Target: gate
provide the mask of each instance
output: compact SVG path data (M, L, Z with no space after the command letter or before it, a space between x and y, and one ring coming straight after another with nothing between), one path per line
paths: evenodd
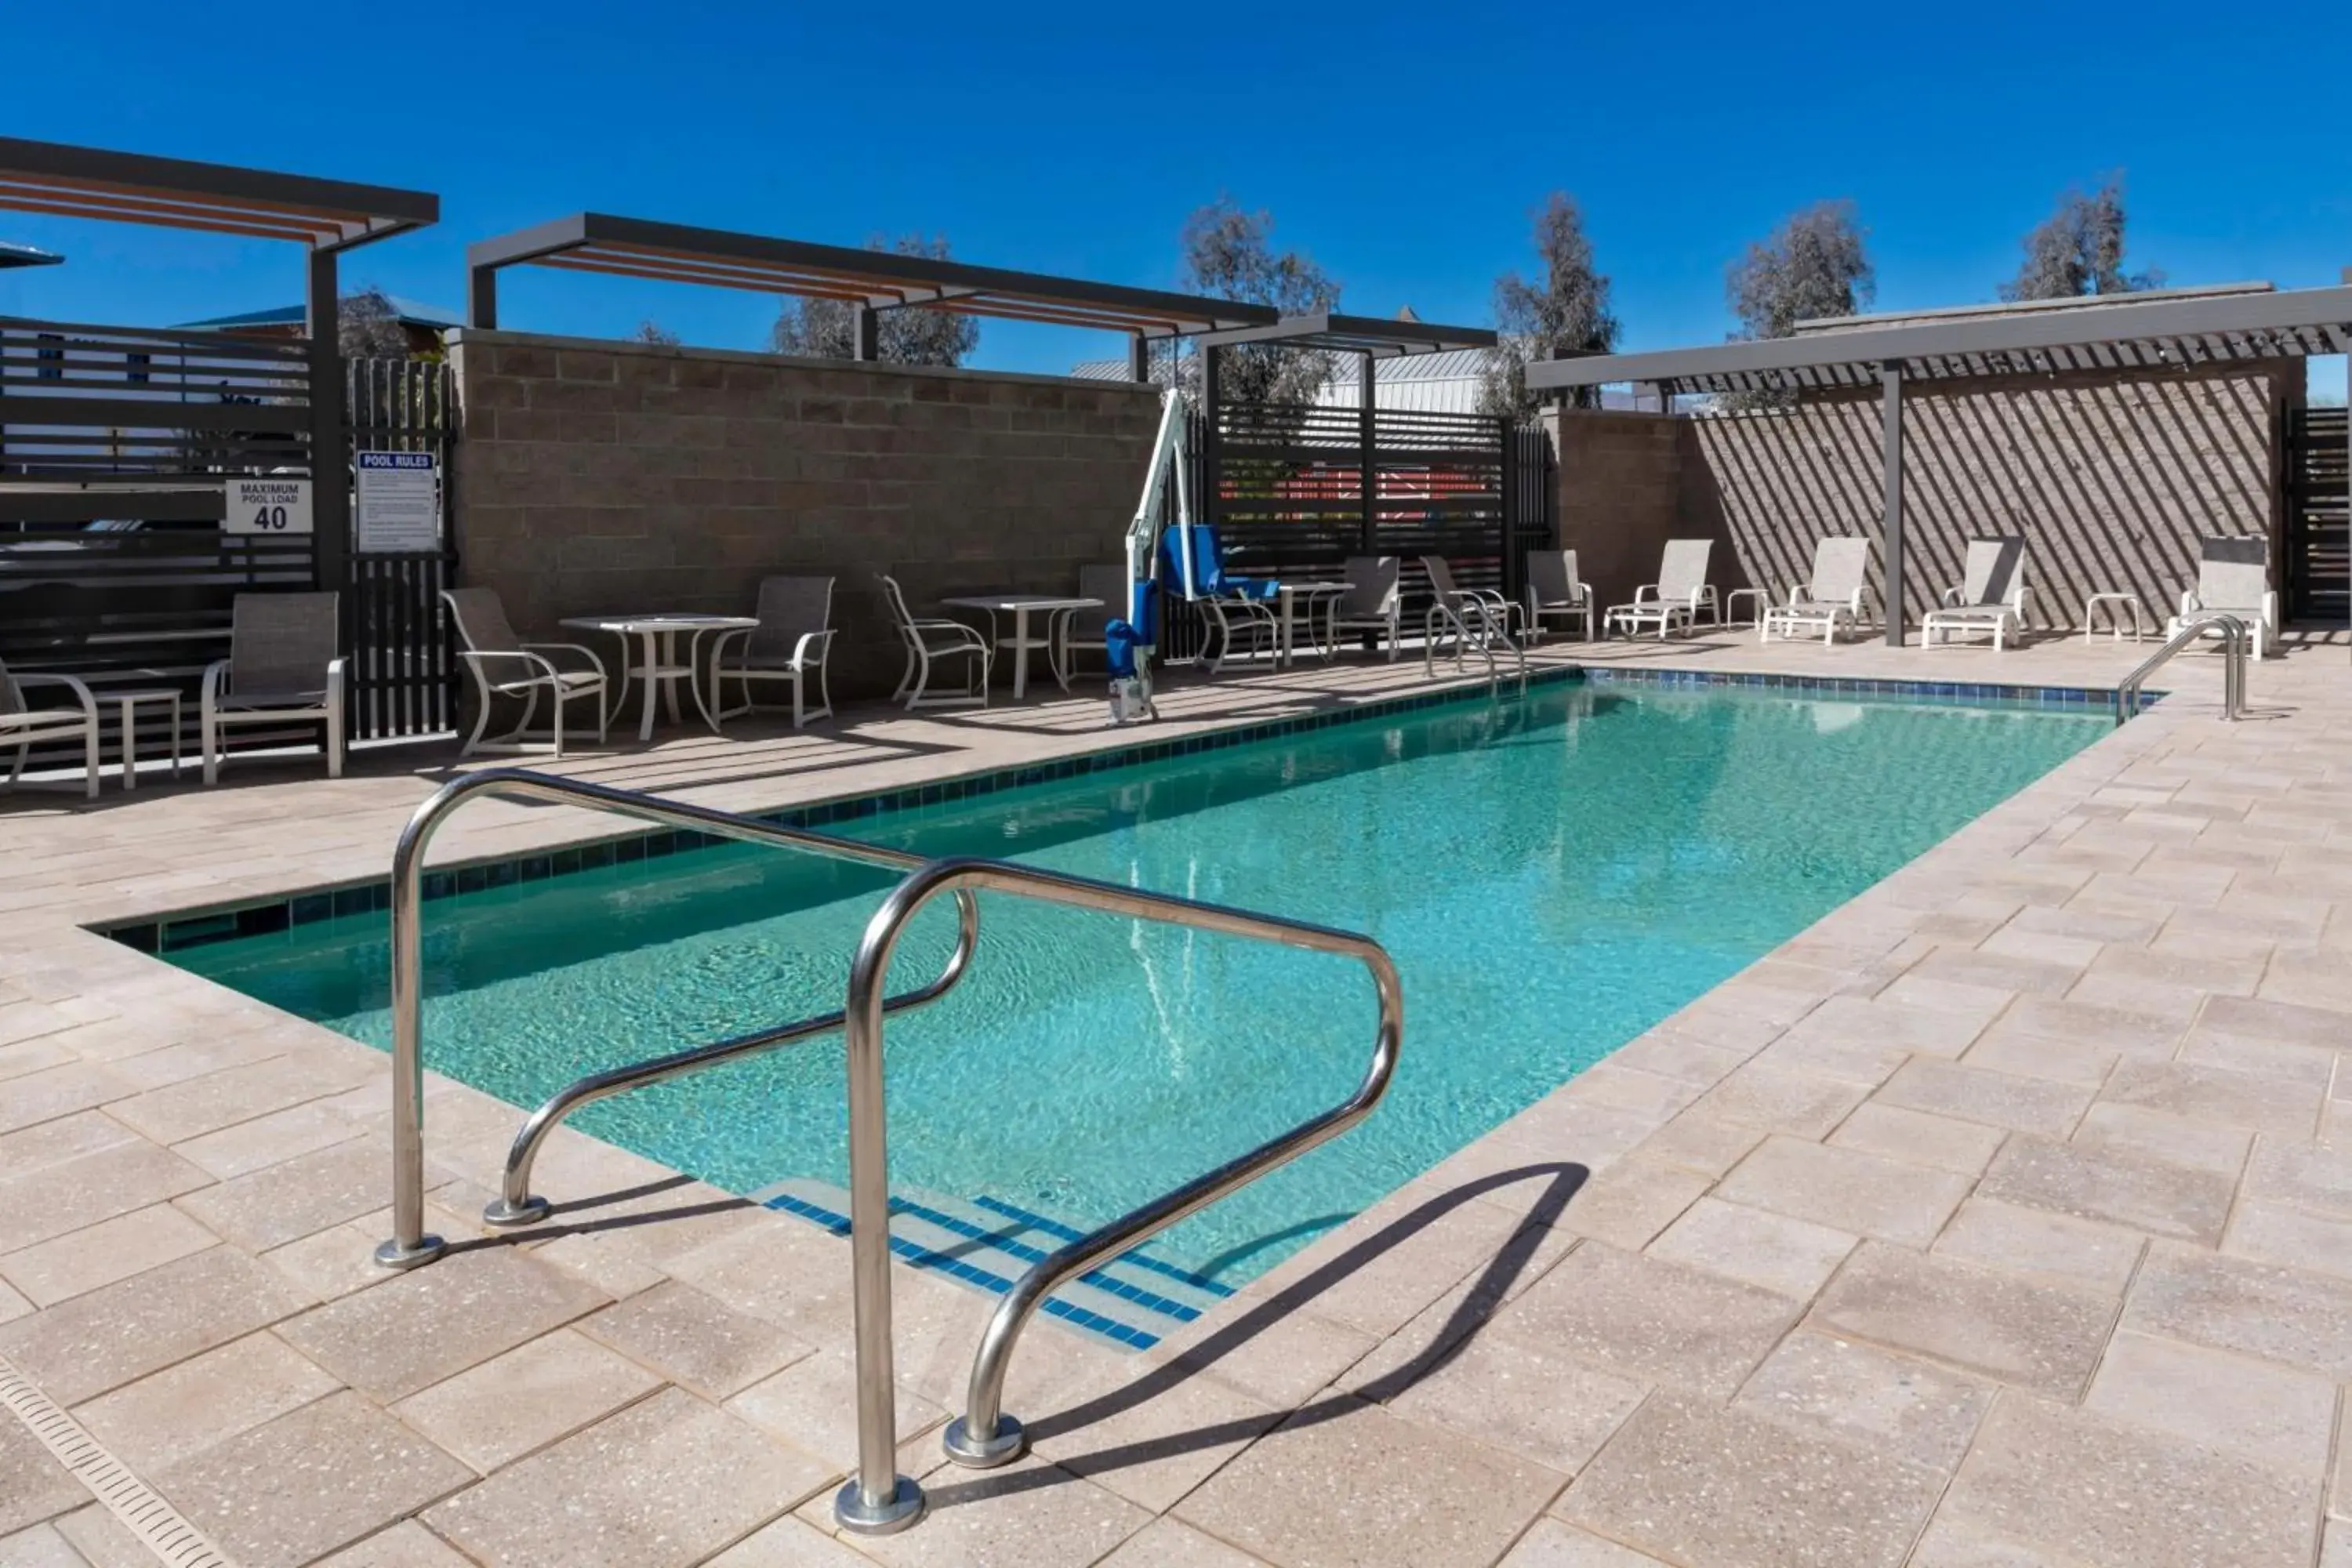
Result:
M2347 494L2352 494L2352 456L2347 444L2347 411L2341 407L2305 407L2290 410L2285 457L2287 535L2285 597L2290 619L2332 625L2346 624L2352 614L2352 591L2347 591L2347 573L2352 573L2352 517L2347 517Z
M442 734L455 728L457 670L441 590L455 584L456 556L451 546L451 441L454 426L454 385L446 363L407 359L362 359L347 363L347 407L353 451L417 452L433 455L442 479L443 546L438 551L367 553L353 540L342 612L347 655L349 730L354 740Z
M1550 445L1543 432L1485 416L1389 408L1373 410L1368 485L1364 421L1357 408L1287 404L1224 404L1217 408L1216 429L1194 455L1194 489L1202 517L1217 524L1230 567L1241 576L1336 580L1349 556L1370 554L1446 557L1460 585L1520 594L1526 551L1545 546L1552 538ZM1171 655L1183 658L1199 646L1198 617L1172 608L1165 643ZM1417 629L1428 598L1425 577L1410 568L1405 574L1404 624Z

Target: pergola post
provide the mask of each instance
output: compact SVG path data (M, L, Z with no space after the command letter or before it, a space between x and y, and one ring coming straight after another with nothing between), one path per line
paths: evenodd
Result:
M1129 381L1148 384L1150 381L1150 341L1139 332L1131 335L1129 348Z
M870 305L859 304L852 307L852 359L862 362L871 362L878 359L878 312Z
M1361 550L1368 554L1378 554L1377 501L1379 486L1376 467L1376 412L1377 392L1376 363L1371 353L1361 354L1359 382L1360 407L1360 472Z
M1905 642L1906 569L1903 508L1903 374L1900 361L1887 361L1881 363L1883 513L1885 573L1885 640L1889 647L1901 647Z
M475 266L468 268L467 325L473 328L494 329L497 324L497 268L488 266Z
M340 303L337 252L320 246L308 253L306 315L309 345L314 574L319 589L340 592L347 586L351 489L345 424L343 361L340 352ZM356 626L356 607L346 604L339 619L346 637Z

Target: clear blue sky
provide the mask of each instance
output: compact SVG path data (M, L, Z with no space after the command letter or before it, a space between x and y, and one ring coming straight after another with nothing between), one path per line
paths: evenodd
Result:
M458 309L466 242L584 208L851 244L877 232L941 231L971 260L1160 287L1176 283L1176 234L1189 210L1223 192L1276 216L1279 240L1304 248L1343 281L1347 309L1485 323L1496 273L1528 264L1527 213L1555 187L1581 201L1632 348L1719 339L1725 263L1788 211L1822 197L1854 198L1869 228L1883 309L1980 301L2014 268L2018 239L2067 184L2127 171L2133 260L2184 284L2263 277L2288 287L2334 282L2352 258L2352 118L2316 62L2352 58L2352 5L2306 5L2273 37L2264 13L2162 3L2117 13L1886 5L194 5L173 3L56 5L6 28L16 62L0 114L6 133L420 187L443 195L443 225L351 257L346 279ZM0 275L0 310L67 319L163 323L293 301L300 280L292 247L0 213L0 237L68 252L66 267ZM651 316L698 344L760 346L773 308L760 296L536 272L508 274L506 325L614 335ZM1120 350L1106 336L990 323L978 363L1046 371ZM305 106L303 49L316 50L331 101Z

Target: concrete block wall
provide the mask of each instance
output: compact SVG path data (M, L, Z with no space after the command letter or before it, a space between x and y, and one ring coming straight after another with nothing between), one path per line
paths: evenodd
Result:
M772 355L467 330L450 335L462 424L453 490L462 581L497 588L525 637L554 637L562 617L638 609L750 614L763 574L834 574L836 637L831 671L835 697L887 694L898 679L902 658L873 574L887 570L903 584L919 616L946 595L994 590L1074 591L1081 563L1118 560L1158 422L1158 395L1150 388L1045 377L791 359Z
M2274 581L2284 545L2283 440L2286 409L2303 395L2299 362L2152 372L1973 379L1906 388L1906 615L1915 624L1959 577L1969 538L2016 532L2028 541L2029 621L2044 629L2079 627L2084 601L2092 592L2135 592L2150 617L2161 618L2195 578L2200 536L2260 534L2271 539ZM1830 534L1858 534L1874 541L1870 613L1883 614L1880 403L1870 392L1811 397L1788 411L1667 420L1663 416L1568 412L1559 416L1563 545L1574 516L1587 536L1614 540L1595 553L1628 584L1648 580L1665 536L1715 538L1718 586L1760 584L1777 595L1809 574L1814 542ZM1671 483L1677 498L1671 519L1662 515L1657 491Z

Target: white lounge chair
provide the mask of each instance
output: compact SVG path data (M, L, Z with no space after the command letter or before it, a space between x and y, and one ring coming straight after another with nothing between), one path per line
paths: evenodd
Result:
M2000 650L2005 635L2012 640L2022 640L2022 612L2027 592L2023 580L2024 540L2017 535L1970 540L1965 558L1963 584L1945 591L1941 606L1927 613L1922 626L1922 647L1932 646L1940 635L1948 640L1955 633L1991 633L1993 648Z
M956 619L913 617L899 584L888 574L877 574L892 620L908 655L901 680L892 695L894 700L903 697L908 711L922 708L986 706L993 648L979 629ZM929 690L933 664L958 660L965 660L966 683L960 692L932 696Z
M480 586L443 591L442 597L451 613L461 645L457 654L473 677L478 703L475 725L460 756L484 752L516 752L543 749L529 729L542 694L551 699L553 724L544 747L557 757L563 755L563 718L567 703L582 698L594 699L598 743L603 745L607 732L609 681L599 657L577 643L524 643L512 629L497 590ZM512 731L484 740L495 698L522 698L523 712ZM565 668L547 655L577 655L588 667Z
M16 755L5 783L13 788L23 773L33 747L79 739L84 745L85 796L95 800L100 793L100 717L92 694L83 680L70 675L41 673L13 674L0 662L0 748L13 748ZM55 687L69 691L74 706L32 707L23 697L25 688Z
M2205 538L2201 542L2198 584L2183 595L2179 615L2169 621L2166 637L2177 635L2188 622L2201 615L2229 614L2244 622L2251 636L2252 656L2259 660L2279 635L2277 595L2270 586L2267 541L2258 536ZM2218 627L2204 634L2212 637L2222 635Z
M835 580L832 577L771 576L761 580L754 611L760 626L721 633L713 655L714 721L753 711L752 683L787 681L792 689L793 728L800 729L808 719L832 716L826 665L835 631L830 623L830 603ZM741 701L732 709L723 706L724 683L730 679L738 684ZM807 679L813 676L818 688L819 705L812 711L805 703Z
M1336 645L1344 633L1371 633L1384 640L1388 660L1394 663L1401 635L1402 576L1400 557L1359 555L1348 558L1343 568L1348 592L1331 597L1328 605L1327 634Z
M1678 623L1686 630L1696 628L1697 613L1704 606L1712 625L1720 626L1722 617L1717 590L1707 579L1713 541L1696 539L1670 539L1664 542L1657 583L1637 585L1634 602L1610 607L1604 617L1604 627L1611 632L1622 630L1631 637L1654 624L1662 641Z
M1128 568L1121 564L1088 564L1079 567L1078 596L1102 600L1101 608L1065 611L1055 619L1053 657L1058 682L1066 688L1078 649L1101 651L1108 659L1107 632L1110 620L1129 617L1131 584Z
M1851 633L1858 627L1869 558L1869 542L1862 537L1840 536L1825 538L1817 542L1810 584L1790 587L1785 604L1767 607L1759 622L1759 643L1769 642L1776 631L1786 639L1820 631L1825 646L1832 644L1841 625Z
M240 594L233 599L230 656L209 665L204 674L200 700L200 743L205 784L216 784L225 749L223 729L239 724L284 725L292 721L321 721L330 778L340 778L343 768L345 662L338 646L338 595L327 592Z
M1595 605L1591 587L1580 580L1575 550L1530 552L1526 558L1527 574L1525 610L1530 640L1539 640L1546 617L1582 618L1585 642L1594 641Z

